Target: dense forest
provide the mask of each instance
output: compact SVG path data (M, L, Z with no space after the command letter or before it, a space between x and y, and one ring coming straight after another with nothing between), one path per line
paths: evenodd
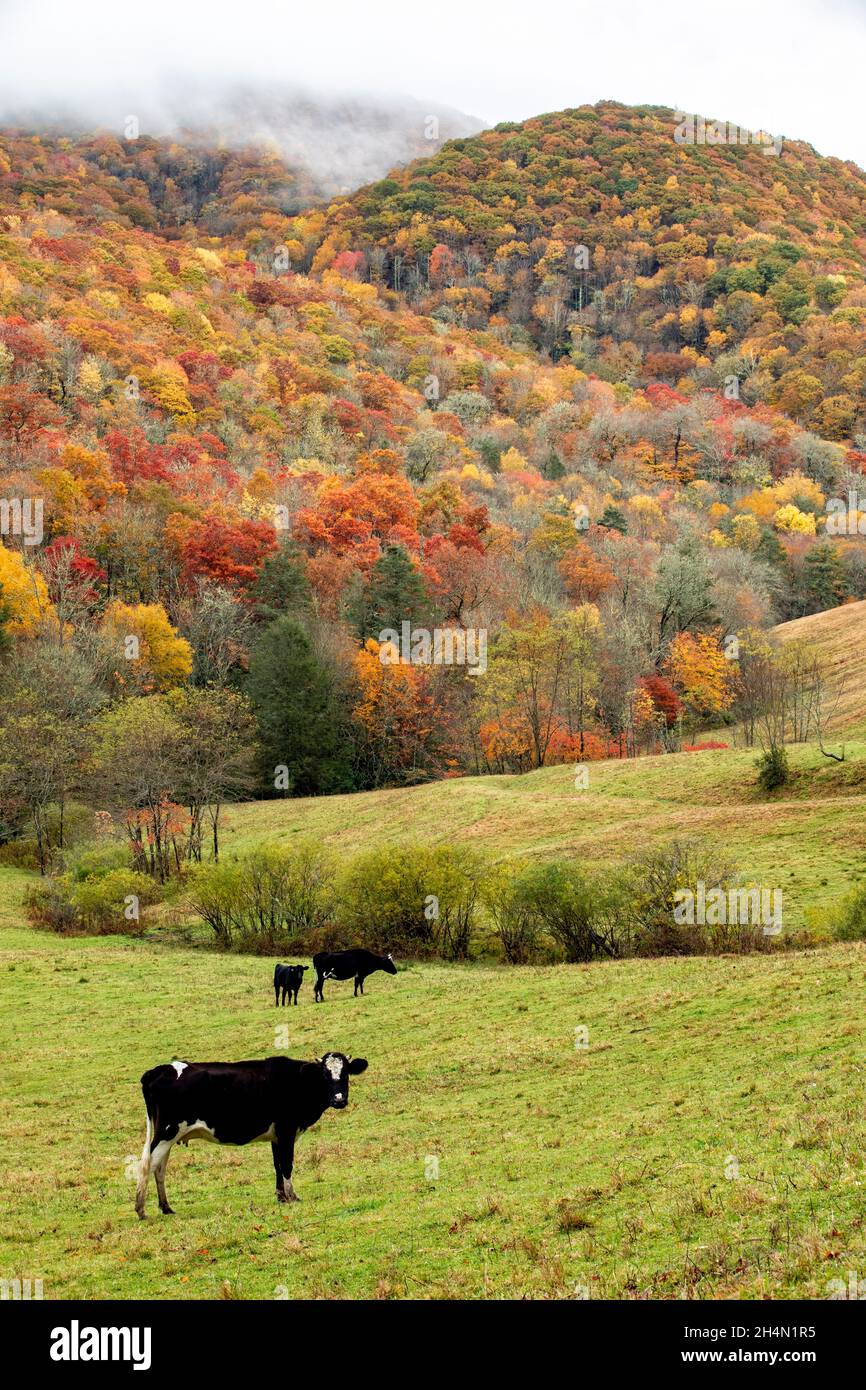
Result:
M0 833L10 846L34 823L40 852L63 837L63 810L84 788L104 806L149 807L148 835L184 806L200 853L205 807L231 796L325 793L680 747L735 721L754 736L754 704L773 623L866 596L866 557L857 499L866 457L866 173L786 140L777 156L757 144L679 145L676 112L603 103L459 138L375 184L329 204L311 176L271 151L102 134L68 139L13 130L0 135L0 464L2 468ZM386 634L483 635L484 666L412 657ZM846 526L827 527L834 498L844 501Z

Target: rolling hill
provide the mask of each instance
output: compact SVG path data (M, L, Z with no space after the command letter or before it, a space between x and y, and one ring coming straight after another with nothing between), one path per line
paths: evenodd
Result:
M378 248L387 284L403 289L444 323L492 324L505 339L529 338L555 354L576 353L578 362L608 378L713 384L731 373L740 376L743 400L775 403L835 439L863 423L866 232L866 174L851 163L820 156L805 142L784 140L778 156L753 143L724 143L678 144L675 135L681 114L665 107L630 107L603 101L450 141L442 150L329 207L315 264L324 269L339 251Z
M803 642L819 657L831 693L827 703L831 711L830 728L837 733L862 733L866 716L866 602L861 601L789 621L776 627L775 634L783 642Z

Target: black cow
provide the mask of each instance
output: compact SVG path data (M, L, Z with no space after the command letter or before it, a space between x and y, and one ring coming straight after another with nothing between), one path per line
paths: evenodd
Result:
M152 1068L140 1080L147 1111L147 1132L139 1170L135 1212L143 1219L149 1176L154 1173L161 1212L171 1214L165 1191L165 1171L173 1143L200 1139L236 1145L259 1141L270 1141L276 1175L277 1201L299 1201L292 1185L295 1136L315 1124L327 1108L345 1109L349 1099L349 1076L362 1073L369 1065L363 1057L350 1060L340 1052L328 1052L319 1061L303 1062L282 1056L234 1063L192 1063L177 1061Z
M317 974L315 989L315 1002L324 1002L322 986L325 980L330 979L344 981L354 977L354 997L357 997L359 986L362 996L364 980L372 973L381 970L393 975L398 972L390 954L383 957L361 947L338 952L320 952L313 956L313 964Z
M299 965L288 965L276 964L274 975L275 1007L280 1005L280 993L282 993L282 1005L285 1006L287 994L292 1000L295 1006L298 1002L298 991L303 983L303 973L310 967Z

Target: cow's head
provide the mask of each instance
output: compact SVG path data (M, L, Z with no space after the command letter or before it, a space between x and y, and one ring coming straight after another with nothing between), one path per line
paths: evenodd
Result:
M342 1109L347 1106L349 1093L349 1076L359 1074L366 1070L368 1065L367 1060L363 1058L348 1059L345 1055L337 1052L329 1052L320 1060L329 1094L328 1104L331 1108Z
M397 973L397 968L390 953L383 957L383 970L387 973L394 975Z

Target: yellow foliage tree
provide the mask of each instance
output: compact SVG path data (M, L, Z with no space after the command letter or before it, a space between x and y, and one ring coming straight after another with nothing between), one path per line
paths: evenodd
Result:
M26 561L19 552L7 549L0 542L0 597L8 609L10 615L6 624L9 634L14 637L30 637L47 628L57 629L57 618L44 579L37 569Z
M761 540L761 528L756 518L748 513L734 518L731 525L731 529L734 543L739 549L749 552L755 552Z
M177 423L186 428L193 428L196 423L196 416L187 393L187 379L181 368L172 363L164 363L153 369L150 384L150 388L159 406L173 416Z
M813 514L800 511L796 505L790 503L776 510L773 520L776 529L783 532L810 535L816 535L816 519Z
M116 645L120 657L116 674L119 684L127 684L126 668L131 673L134 683L139 690L164 692L187 681L191 675L193 662L192 648L171 624L161 603L129 605L117 600L108 606L104 614L102 631Z
M516 448L512 446L500 456L500 468L503 473L509 473L522 472L527 470L529 466L527 460Z
M88 400L95 401L101 395L103 386L102 378L98 363L93 356L87 356L83 360L79 369L78 378L79 387L83 394Z

